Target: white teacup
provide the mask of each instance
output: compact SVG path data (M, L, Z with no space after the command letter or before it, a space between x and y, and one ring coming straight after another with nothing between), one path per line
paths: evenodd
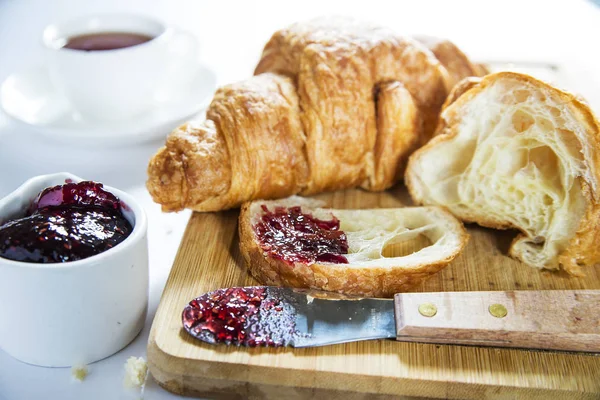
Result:
M66 22L49 25L43 32L43 41L48 53L48 64L50 76L53 83L71 103L73 108L86 118L106 120L116 120L129 118L141 113L150 107L153 102L162 97L170 97L170 93L192 78L197 68L198 42L191 34L165 25L161 22L151 17L129 14L101 14L79 18ZM132 33L152 37L149 41L137 45L109 50L95 50L89 51L64 48L71 38L99 33Z

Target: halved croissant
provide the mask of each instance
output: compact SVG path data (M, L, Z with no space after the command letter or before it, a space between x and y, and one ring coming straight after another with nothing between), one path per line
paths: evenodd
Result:
M262 284L317 289L373 297L390 297L399 292L403 292L420 283L445 267L456 257L467 243L468 236L462 224L448 212L438 207L409 207L392 209L340 210L321 208L324 203L313 199L294 196L289 198L270 201L257 200L243 205L239 219L240 249L251 274ZM339 263L319 261L311 262L289 261L272 255L270 246L262 243L256 224L260 223L266 209L272 212L279 208L288 209L292 207L301 207L301 211L321 220L328 221L335 217L340 223L340 229L346 237L349 250L345 257L349 263ZM420 235L427 237L432 244L407 256L385 257L386 246L414 239ZM306 235L306 230L296 226L298 236ZM300 241L293 239L294 247L300 246ZM282 236L289 235L288 231L277 233Z
M307 194L361 186L368 190L385 190L401 179L409 155L431 137L443 102L448 92L448 72L427 48L415 40L400 36L386 29L346 19L321 19L295 25L275 33L266 46L253 78L220 88L208 110L205 123L184 125L173 132L149 164L147 186L155 201L161 203L164 211L176 211L187 207L197 211L216 211L239 206L244 202L259 198L279 198L299 193Z
M600 135L598 122L588 106L573 96L527 75L509 72L502 72L486 76L479 81L471 79L458 85L443 109L437 136L410 157L405 179L413 200L419 204L442 205L463 220L494 228L515 228L523 232L514 240L510 251L511 255L534 267L552 269L562 268L573 274L579 274L581 265L590 265L600 261L599 241L600 237Z

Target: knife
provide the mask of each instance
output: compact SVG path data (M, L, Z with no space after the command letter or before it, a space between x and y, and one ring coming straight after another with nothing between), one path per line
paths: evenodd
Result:
M220 343L250 346L278 346L311 347L365 340L384 339L413 342L593 352L600 352L600 290L579 290L401 293L390 299L360 298L322 291L275 287L256 286L219 289L205 294L191 301L183 310L182 319L184 329L195 338L214 344Z

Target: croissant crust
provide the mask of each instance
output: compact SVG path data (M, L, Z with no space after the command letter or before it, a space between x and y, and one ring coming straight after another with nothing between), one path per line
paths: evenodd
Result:
M266 46L253 78L220 88L216 93L203 123L185 125L175 130L150 162L147 186L155 201L161 203L165 212L189 208L199 211L214 211L237 207L244 202L259 198L270 199L355 187L376 191L387 189L396 183L403 175L409 155L432 136L451 81L449 72L426 46L418 41L400 36L387 29L346 19L320 19L291 26L275 33ZM456 48L454 55L464 61L465 56ZM452 76L463 73L465 69L452 72ZM446 52L445 59L453 57Z

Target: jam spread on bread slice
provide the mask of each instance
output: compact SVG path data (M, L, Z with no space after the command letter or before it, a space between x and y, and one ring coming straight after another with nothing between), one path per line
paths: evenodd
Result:
M307 213L303 213L300 206L290 207L277 207L271 212L266 205L262 205L263 213L259 221L253 227L262 249L274 258L282 260L290 264L298 262L311 264L315 262L348 263L347 259L342 255L348 253L348 243L345 233L340 230L340 221L334 217L330 220L320 220Z
M291 306L270 295L267 287L237 287L233 288L220 289L203 295L191 301L184 309L182 315L182 321L184 329L193 336L208 343L222 343L254 347L258 346L273 347L285 346L290 343L296 333L295 324L295 311ZM277 318L265 318L266 313L278 312Z
M133 229L131 225L122 214L120 201L115 195L103 189L103 184L87 181L77 183L69 183L45 189L38 196L24 217L8 221L0 226L0 257L17 261L36 263L59 263L80 260L103 252L119 244L129 236Z

